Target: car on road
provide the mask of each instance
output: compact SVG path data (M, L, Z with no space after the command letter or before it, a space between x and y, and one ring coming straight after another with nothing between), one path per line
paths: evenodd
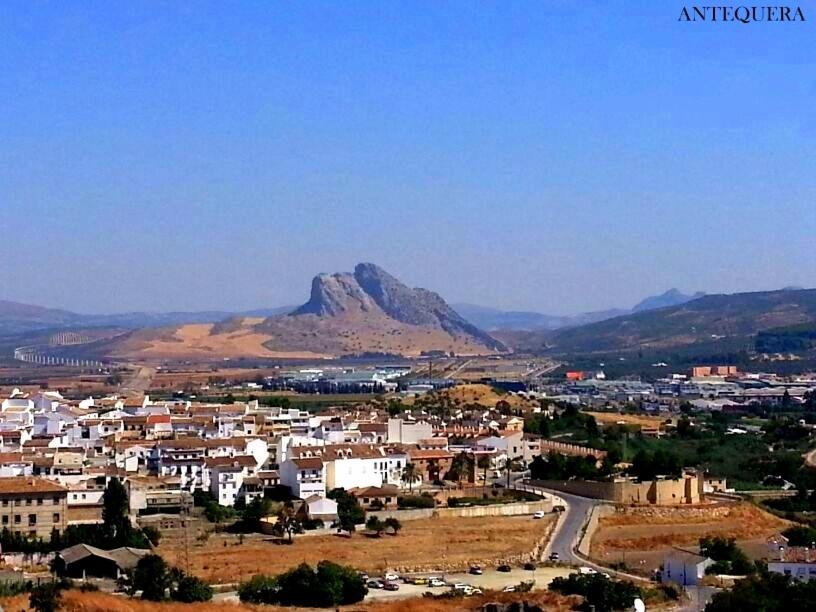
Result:
M384 575L384 580L387 581L395 581L399 580L399 576L395 573L391 572L386 572Z
M369 580L367 583L367 587L370 589L382 589L384 585L382 581L378 580Z
M567 509L562 505L556 505L554 506L553 507L553 512L558 513L564 512Z
M483 571L480 565L474 565L469 568L469 573L473 575L479 575L483 574Z
M552 552L549 556L549 561L554 562L558 562L560 559L558 552Z
M429 586L435 588L448 586L446 582L438 578L431 578L428 583Z
M387 591L398 591L399 587L398 583L390 581L388 581L384 583L382 588Z
M533 519L543 519L545 515L546 514L542 511L536 511L533 515Z
M597 574L597 571L592 568L585 566L583 566L579 568L579 574L586 575L590 575Z
M497 567L497 571L502 572L510 572L512 569L510 565L506 564L502 564Z
M528 562L523 565L523 569L529 571L535 571L537 568L536 564L531 562Z

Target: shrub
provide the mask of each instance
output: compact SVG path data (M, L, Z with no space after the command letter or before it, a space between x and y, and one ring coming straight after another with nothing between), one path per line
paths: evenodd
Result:
M418 508L435 508L435 501L431 495L410 495L408 496L404 496L398 497L398 507L403 509Z
M265 576L256 576L239 587L238 592L242 601L250 603L277 604L289 606L328 608L357 603L363 599L367 593L367 589L362 578L354 569L327 561L320 561L315 569L304 563L274 578Z
M249 580L240 584L238 588L238 593L239 597L242 602L260 604L277 602L277 594L279 590L277 579L273 577L262 575L256 575Z
M46 582L35 586L31 590L29 598L29 603L32 609L36 612L55 612L59 609L61 601L61 584L54 582Z
M624 581L616 582L600 574L583 575L579 574L572 574L567 577L554 578L550 584L550 589L566 595L582 595L584 599L581 609L592 609L596 612L612 612L618 610L628 610L631 606L634 599L641 596L641 590L632 583Z
M176 601L187 603L211 601L213 594L213 589L205 582L193 576L185 575L178 582L176 589L171 592L171 598Z

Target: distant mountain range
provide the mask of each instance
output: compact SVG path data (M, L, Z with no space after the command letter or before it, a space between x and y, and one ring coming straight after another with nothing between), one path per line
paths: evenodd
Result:
M648 297L629 309L616 309L588 312L570 316L549 315L536 312L522 311L507 311L464 303L454 304L453 308L474 325L487 330L555 330L570 327L575 327L601 321L628 314L683 304L706 294L699 292L689 296L676 289L671 289L662 294Z
M587 353L651 350L676 350L682 347L697 346L709 351L754 348L757 335L777 337L791 335L789 329L797 333L808 332L816 321L816 289L785 288L781 290L720 295L705 295L678 305L645 310L586 325L550 331L517 332L511 339L516 350L536 352L544 351L567 355Z
M295 306L251 310L242 312L216 311L170 312L133 312L113 314L81 314L69 311L0 300L0 333L5 334L21 333L51 329L58 329L76 327L114 327L128 329L152 328L191 323L210 323L237 316L256 317L267 317L292 311Z

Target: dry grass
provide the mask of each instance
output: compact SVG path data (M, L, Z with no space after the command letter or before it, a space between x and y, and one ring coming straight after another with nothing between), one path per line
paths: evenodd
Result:
M291 612L295 609L276 606L263 606L217 602L190 604L148 602L99 592L87 593L76 591L66 591L63 595L62 612L221 612L228 610L235 612ZM478 610L488 601L512 602L522 600L538 604L550 612L565 612L571 609L575 599L567 598L544 590L523 594L489 594L479 597L465 599L439 600L416 598L386 602L369 602L343 607L346 612L452 612ZM1 600L0 604L9 612L29 612L28 597L24 595ZM297 608L296 610L307 612L305 608Z
M302 562L315 564L324 558L371 572L393 569L401 571L466 567L470 563L490 563L516 555L527 553L548 533L550 520L533 521L528 517L482 517L478 518L437 518L404 522L400 535L370 538L358 533L349 539L331 535L298 537L291 546L274 543L272 538L257 536L245 539L242 545L234 535L214 535L204 544L192 545L190 551L190 572L212 583L227 583L239 581L258 573L275 574L285 571ZM158 551L171 563L182 565L182 545L178 542L163 541Z
M501 393L491 386L484 384L471 384L461 384L436 392L431 396L421 396L427 401L427 397L440 398L445 398L461 404L477 404L492 408L501 400L508 402L513 409L529 409L538 406L538 402L530 400L512 393ZM405 398L403 402L409 404L415 403L416 398Z
M686 546L696 544L700 538L707 536L718 536L734 538L738 540L750 540L769 536L788 526L787 522L748 503L742 503L706 508L634 509L624 513L602 518L599 529L593 538L593 549L601 552L613 550L642 550L667 549L672 546Z
M635 425L643 427L659 427L666 419L661 417L645 415L621 414L614 412L587 412L586 414L593 416L599 424L614 424L623 423L629 425Z

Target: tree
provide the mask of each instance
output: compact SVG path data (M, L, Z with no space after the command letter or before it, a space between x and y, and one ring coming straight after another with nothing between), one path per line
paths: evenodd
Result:
M408 462L404 467L402 471L402 480L408 483L409 487L409 492L412 492L412 488L415 480L421 476L421 472L416 464Z
M816 581L802 582L791 580L791 578L782 574L764 571L760 573L738 581L731 590L724 590L714 594L710 602L705 608L705 612L729 612L751 610L766 612L809 612L813 610L816 599Z
M354 531L353 526L364 523L366 515L365 511L354 496L341 488L336 488L328 493L327 497L335 500L338 506L338 521L343 528L349 531Z
M129 506L128 493L118 478L112 478L107 486L103 495L103 502L102 517L105 534L114 544L123 541L130 534L132 527L129 517Z
M61 585L56 582L44 582L33 587L29 597L29 603L32 609L36 612L55 612L60 608L61 600Z
M213 589L208 584L196 577L187 575L183 575L178 581L176 588L171 591L171 598L175 601L186 603L211 601L213 594Z
M278 527L282 533L287 534L289 542L291 543L293 534L301 530L301 523L296 516L295 510L292 502L288 502L282 506L277 516L277 522L276 527Z
M132 585L134 590L138 591L142 590L142 599L153 601L160 601L165 599L167 590L171 587L171 581L170 568L160 555L150 554L141 558L136 565L133 575Z
M385 518L384 524L386 529L391 529L393 535L397 535L401 528L402 527L400 522L397 518L391 517Z
M247 531L259 531L261 520L267 516L272 512L272 503L266 499L261 497L257 497L248 504L244 510L241 523L242 528Z
M483 489L486 489L487 483L487 473L491 463L490 459L487 455L483 455L478 458L477 464L479 468L483 470Z
M148 525L143 527L142 528L142 532L149 542L154 546L158 546L161 538L161 532L154 527Z
M600 574L583 575L575 573L565 577L559 577L552 580L549 588L565 595L580 595L584 597L584 602L579 609L597 612L609 612L631 609L634 599L641 596L641 590L632 583L627 581L613 581Z
M371 531L375 532L377 537L380 537L386 526L382 520L381 521L378 517L371 515L366 522L366 528Z
M474 462L473 458L463 451L454 457L449 471L444 477L448 480L462 481L469 478L473 472Z

